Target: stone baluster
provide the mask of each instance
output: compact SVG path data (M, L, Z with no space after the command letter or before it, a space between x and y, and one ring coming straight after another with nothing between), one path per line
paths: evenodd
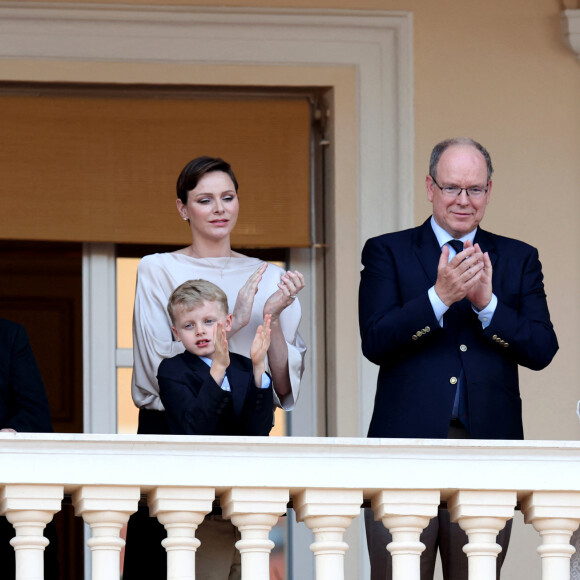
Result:
M205 515L211 511L213 501L215 497L215 489L209 488L159 487L148 494L148 502L150 515L156 517L164 526L167 531L167 538L161 541L167 552L167 580L195 580L195 553L201 542L195 537L196 529L203 520Z
M496 541L498 533L504 528L507 520L513 518L514 511L517 499L515 491L467 491L463 490L457 492L449 498L447 504L451 520L457 522L467 534L469 542L463 548L468 558L468 566L469 580L495 580L496 576L497 556L501 551L501 547Z
M15 537L9 541L15 550L16 580L42 580L44 576L44 550L50 541L43 535L46 524L50 522L56 512L60 511L64 490L63 485L35 485L7 484L0 493L0 511L15 528Z
M542 559L542 580L570 580L570 557L574 553L574 549L570 544L571 535L578 527L580 520L580 492L536 491L526 496L521 503L521 507L526 523L531 523L541 536L542 543L537 550Z
M304 521L308 528L313 531L315 540L310 547L315 556L316 580L344 580L344 557L349 545L343 541L344 532L350 525L353 519L359 515L363 497L362 490L307 489L297 494L293 501L293 507L296 512L297 521Z
M89 485L80 487L73 493L72 500L77 516L81 516L91 529L92 535L87 544L91 550L92 558L92 580L110 580L120 577L120 552L125 543L120 534L121 528L127 523L129 516L137 510L140 494L140 488L136 486Z
M436 490L400 490L383 490L372 497L371 504L374 514L375 520L382 520L384 525L390 532L393 538L386 548L392 554L393 580L420 580L420 555L425 550L425 546L420 540L420 535L433 517L437 515L440 499L440 492Z
M269 538L269 532L280 516L286 512L290 492L286 489L274 488L233 488L221 495L220 500L223 516L230 519L240 532L242 538L235 544L241 554L242 574L242 580L269 580L269 556L274 544Z

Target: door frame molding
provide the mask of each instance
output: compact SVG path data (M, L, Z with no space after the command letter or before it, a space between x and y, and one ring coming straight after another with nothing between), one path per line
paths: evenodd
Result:
M116 269L114 244L96 243L84 243L82 264L83 276L83 429L85 433L109 433L113 434L117 432L117 389L106 388L106 385L116 385Z

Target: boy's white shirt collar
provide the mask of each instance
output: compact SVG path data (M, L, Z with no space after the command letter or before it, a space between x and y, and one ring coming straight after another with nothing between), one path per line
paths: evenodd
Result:
M220 387L223 391L231 392L231 389L227 375L224 375L224 378ZM213 360L213 359L198 355L200 359L210 367L212 366Z
M271 382L270 378L267 373L263 373L262 377L262 381L261 388L267 388L270 386ZM231 392L231 388L228 379L226 375L221 386L222 390ZM202 356L198 357L209 366L212 367L213 360Z
M209 357L199 356L199 358L203 361L209 366L211 367L213 362L213 359L207 358Z

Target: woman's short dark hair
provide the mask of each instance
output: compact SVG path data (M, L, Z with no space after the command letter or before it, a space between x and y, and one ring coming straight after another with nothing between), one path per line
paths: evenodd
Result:
M179 176L177 182L177 196L183 204L186 204L188 199L188 192L195 188L202 177L211 172L220 171L229 175L234 185L237 194L238 188L238 184L235 176L230 164L222 159L208 156L201 156L192 160L184 167Z

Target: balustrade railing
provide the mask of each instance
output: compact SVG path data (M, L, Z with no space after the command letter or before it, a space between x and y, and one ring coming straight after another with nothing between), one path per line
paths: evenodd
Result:
M494 580L498 546L495 538L518 506L541 537L538 560L543 580L568 580L571 553L570 537L580 522L580 443L573 442L429 440L330 438L169 437L92 435L41 435L0 433L0 510L15 527L16 579L42 579L45 524L60 510L64 494L70 494L76 514L91 527L92 580L118 579L122 541L120 530L145 494L152 515L165 526L169 579L195 579L196 530L217 496L224 514L240 529L241 540L236 544L241 553L243 580L269 579L270 529L291 503L298 520L313 531L313 550L317 580L339 580L344 579L345 531L360 514L363 504L371 506L375 516L392 532L393 540L386 548L393 554L394 580L419 580L419 558L423 548L418 536L444 501L453 519L466 531L469 541L465 548L470 580Z

